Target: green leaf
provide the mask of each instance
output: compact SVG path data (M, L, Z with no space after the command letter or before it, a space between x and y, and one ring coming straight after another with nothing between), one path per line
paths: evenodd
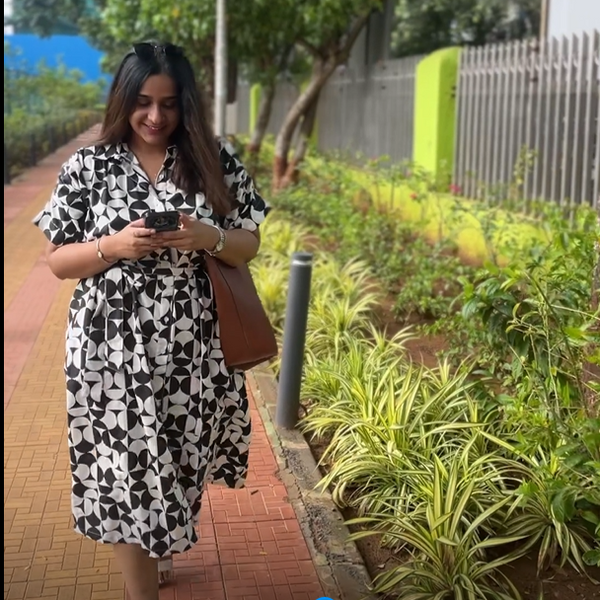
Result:
M583 554L583 560L587 566L600 567L600 549L596 549L594 550L589 550Z
M553 514L559 523L565 523L569 521L574 517L576 509L575 502L577 495L577 491L569 488L563 488L556 493L552 499L551 505Z
M596 513L592 511L589 510L585 510L581 512L581 514L582 518L588 522L594 525L596 525L600 524L600 516Z

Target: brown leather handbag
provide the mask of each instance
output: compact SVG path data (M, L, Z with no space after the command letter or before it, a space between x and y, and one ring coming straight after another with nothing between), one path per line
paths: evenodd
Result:
M257 292L249 269L246 264L236 267L232 267L215 257L205 254L206 270L212 284L220 331L220 340L225 362L228 368L233 369L247 370L278 355L278 347L274 332Z

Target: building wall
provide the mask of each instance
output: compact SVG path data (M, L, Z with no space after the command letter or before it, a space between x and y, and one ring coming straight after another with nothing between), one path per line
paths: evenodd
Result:
M13 4L12 0L4 0L4 13L5 19L12 16L13 12ZM4 35L11 35L14 31L13 25L8 25L4 24Z
M549 4L548 23L548 37L568 36L572 34L579 34L596 30L600 30L600 0L548 0Z
M84 38L79 36L57 35L47 38L41 38L33 34L18 34L10 35L5 34L4 39L10 43L13 48L20 50L20 60L25 61L30 68L35 67L43 58L48 66L56 66L59 61L71 69L79 69L84 75L84 80L89 81L97 80L102 75L100 64L102 53L90 45Z

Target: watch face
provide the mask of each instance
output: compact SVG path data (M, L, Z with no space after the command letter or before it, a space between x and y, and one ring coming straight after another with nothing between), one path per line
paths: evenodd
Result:
M219 234L219 239L212 250L207 251L210 255L214 255L220 252L223 248L224 247L226 238L225 233L221 228L217 227L214 227L218 230Z

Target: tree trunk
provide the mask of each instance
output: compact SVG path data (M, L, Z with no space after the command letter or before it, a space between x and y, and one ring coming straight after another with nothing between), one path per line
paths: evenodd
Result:
M263 84L259 109L257 120L248 145L249 155L255 157L259 154L268 125L277 88L277 79L279 74L285 69L294 45L292 44L286 46L282 51L278 61L266 61L263 65L263 71L267 76L268 84Z
M325 62L315 59L312 77L306 89L298 98L289 110L276 138L273 171L273 189L277 190L281 188L288 169L288 158L294 134L299 122L313 104L330 76L337 66L337 61L329 60Z
M350 51L360 32L368 20L370 12L356 18L346 34L337 40L333 39L327 44L319 49L313 46L305 40L299 41L313 56L313 70L312 77L306 89L298 98L289 110L276 138L272 185L274 191L280 189L288 171L288 157L294 134L301 119L307 112L316 100L320 92L337 67L347 61Z
M270 117L276 90L276 82L274 81L267 86L263 86L261 92L261 96L257 120L252 133L247 149L250 156L254 156L258 155L266 132Z
M209 119L209 123L213 122L214 101L215 87L215 81L214 58L213 56L205 56L200 59L200 61L202 72L202 78L201 83L202 93L205 102L210 110Z
M299 166L305 157L308 147L310 138L313 132L317 113L320 90L304 115L300 127L299 134L293 158L286 168L286 172L281 182L281 187L284 188L289 185L297 182L299 170Z

